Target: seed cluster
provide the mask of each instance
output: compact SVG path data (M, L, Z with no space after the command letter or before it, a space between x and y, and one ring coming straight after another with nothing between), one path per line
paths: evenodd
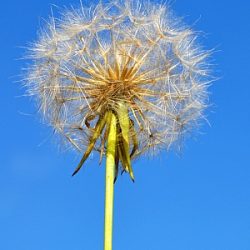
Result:
M133 179L133 175L127 154L132 159L149 150L167 149L184 134L192 130L199 122L207 105L208 69L207 59L209 52L203 50L197 43L197 34L174 18L170 10L165 6L130 0L120 1L113 1L106 4L99 3L96 7L72 9L63 12L60 19L52 18L45 30L41 32L38 41L34 43L30 49L30 55L33 61L28 70L26 84L31 94L37 96L40 109L47 120L63 138L80 151L85 153L76 171L78 171L92 150L99 152L102 157L106 150L106 142L108 134L110 112L117 117L117 169L120 160L123 170L129 172Z

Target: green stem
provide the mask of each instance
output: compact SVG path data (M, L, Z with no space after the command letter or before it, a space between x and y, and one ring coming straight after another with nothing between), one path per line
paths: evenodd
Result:
M116 140L116 132L117 134L116 127L116 119L115 115L111 112L111 118L110 127L107 144L106 166L106 177L105 210L105 221L104 242L104 250L112 250L112 238L113 218L113 211L114 189L115 167L115 162Z

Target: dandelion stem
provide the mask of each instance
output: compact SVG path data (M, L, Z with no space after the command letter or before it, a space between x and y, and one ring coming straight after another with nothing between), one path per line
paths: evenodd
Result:
M116 140L116 132L117 134L116 127L116 119L115 115L111 112L111 117L110 128L108 136L107 146L106 167L106 177L105 210L105 217L104 246L104 250L112 250L112 237L113 217L113 208L114 192L114 188L115 166L115 162Z

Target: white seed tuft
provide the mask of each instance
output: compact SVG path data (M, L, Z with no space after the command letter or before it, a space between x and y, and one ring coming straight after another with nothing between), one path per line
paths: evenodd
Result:
M68 143L81 151L85 150L92 132L92 128L100 115L108 109L115 110L119 102L126 103L134 129L139 141L138 155L152 149L167 149L183 135L189 133L203 118L208 99L207 88L209 84L209 65L206 60L210 53L203 50L197 42L197 34L174 18L168 7L141 1L124 0L126 1L112 1L106 4L99 4L89 9L82 7L65 11L58 21L51 17L47 28L39 34L39 38L30 49L30 56L34 63L29 67L26 82L29 93L38 97L39 107L45 118ZM100 138L95 147L95 151L100 151L101 143Z

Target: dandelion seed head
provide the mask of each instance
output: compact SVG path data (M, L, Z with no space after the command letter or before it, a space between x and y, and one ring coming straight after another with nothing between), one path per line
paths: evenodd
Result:
M197 40L198 34L175 18L167 6L153 4L138 0L114 1L105 4L101 4L88 8L71 9L63 12L59 19L51 18L46 28L39 34L39 38L30 49L30 56L33 63L29 68L26 83L29 92L37 97L40 110L48 123L61 135L68 144L81 151L86 149L98 117L104 116L107 110L116 111L119 107L119 103L125 103L133 128L130 132L131 148L134 134L138 137L138 147L135 157L150 150L156 151L164 149L168 150L172 144L179 142L179 138L193 130L203 119L208 100L207 88L209 83L209 67L207 60L210 53L202 49ZM94 150L100 152L103 146L102 139L104 135L102 134L95 145Z

